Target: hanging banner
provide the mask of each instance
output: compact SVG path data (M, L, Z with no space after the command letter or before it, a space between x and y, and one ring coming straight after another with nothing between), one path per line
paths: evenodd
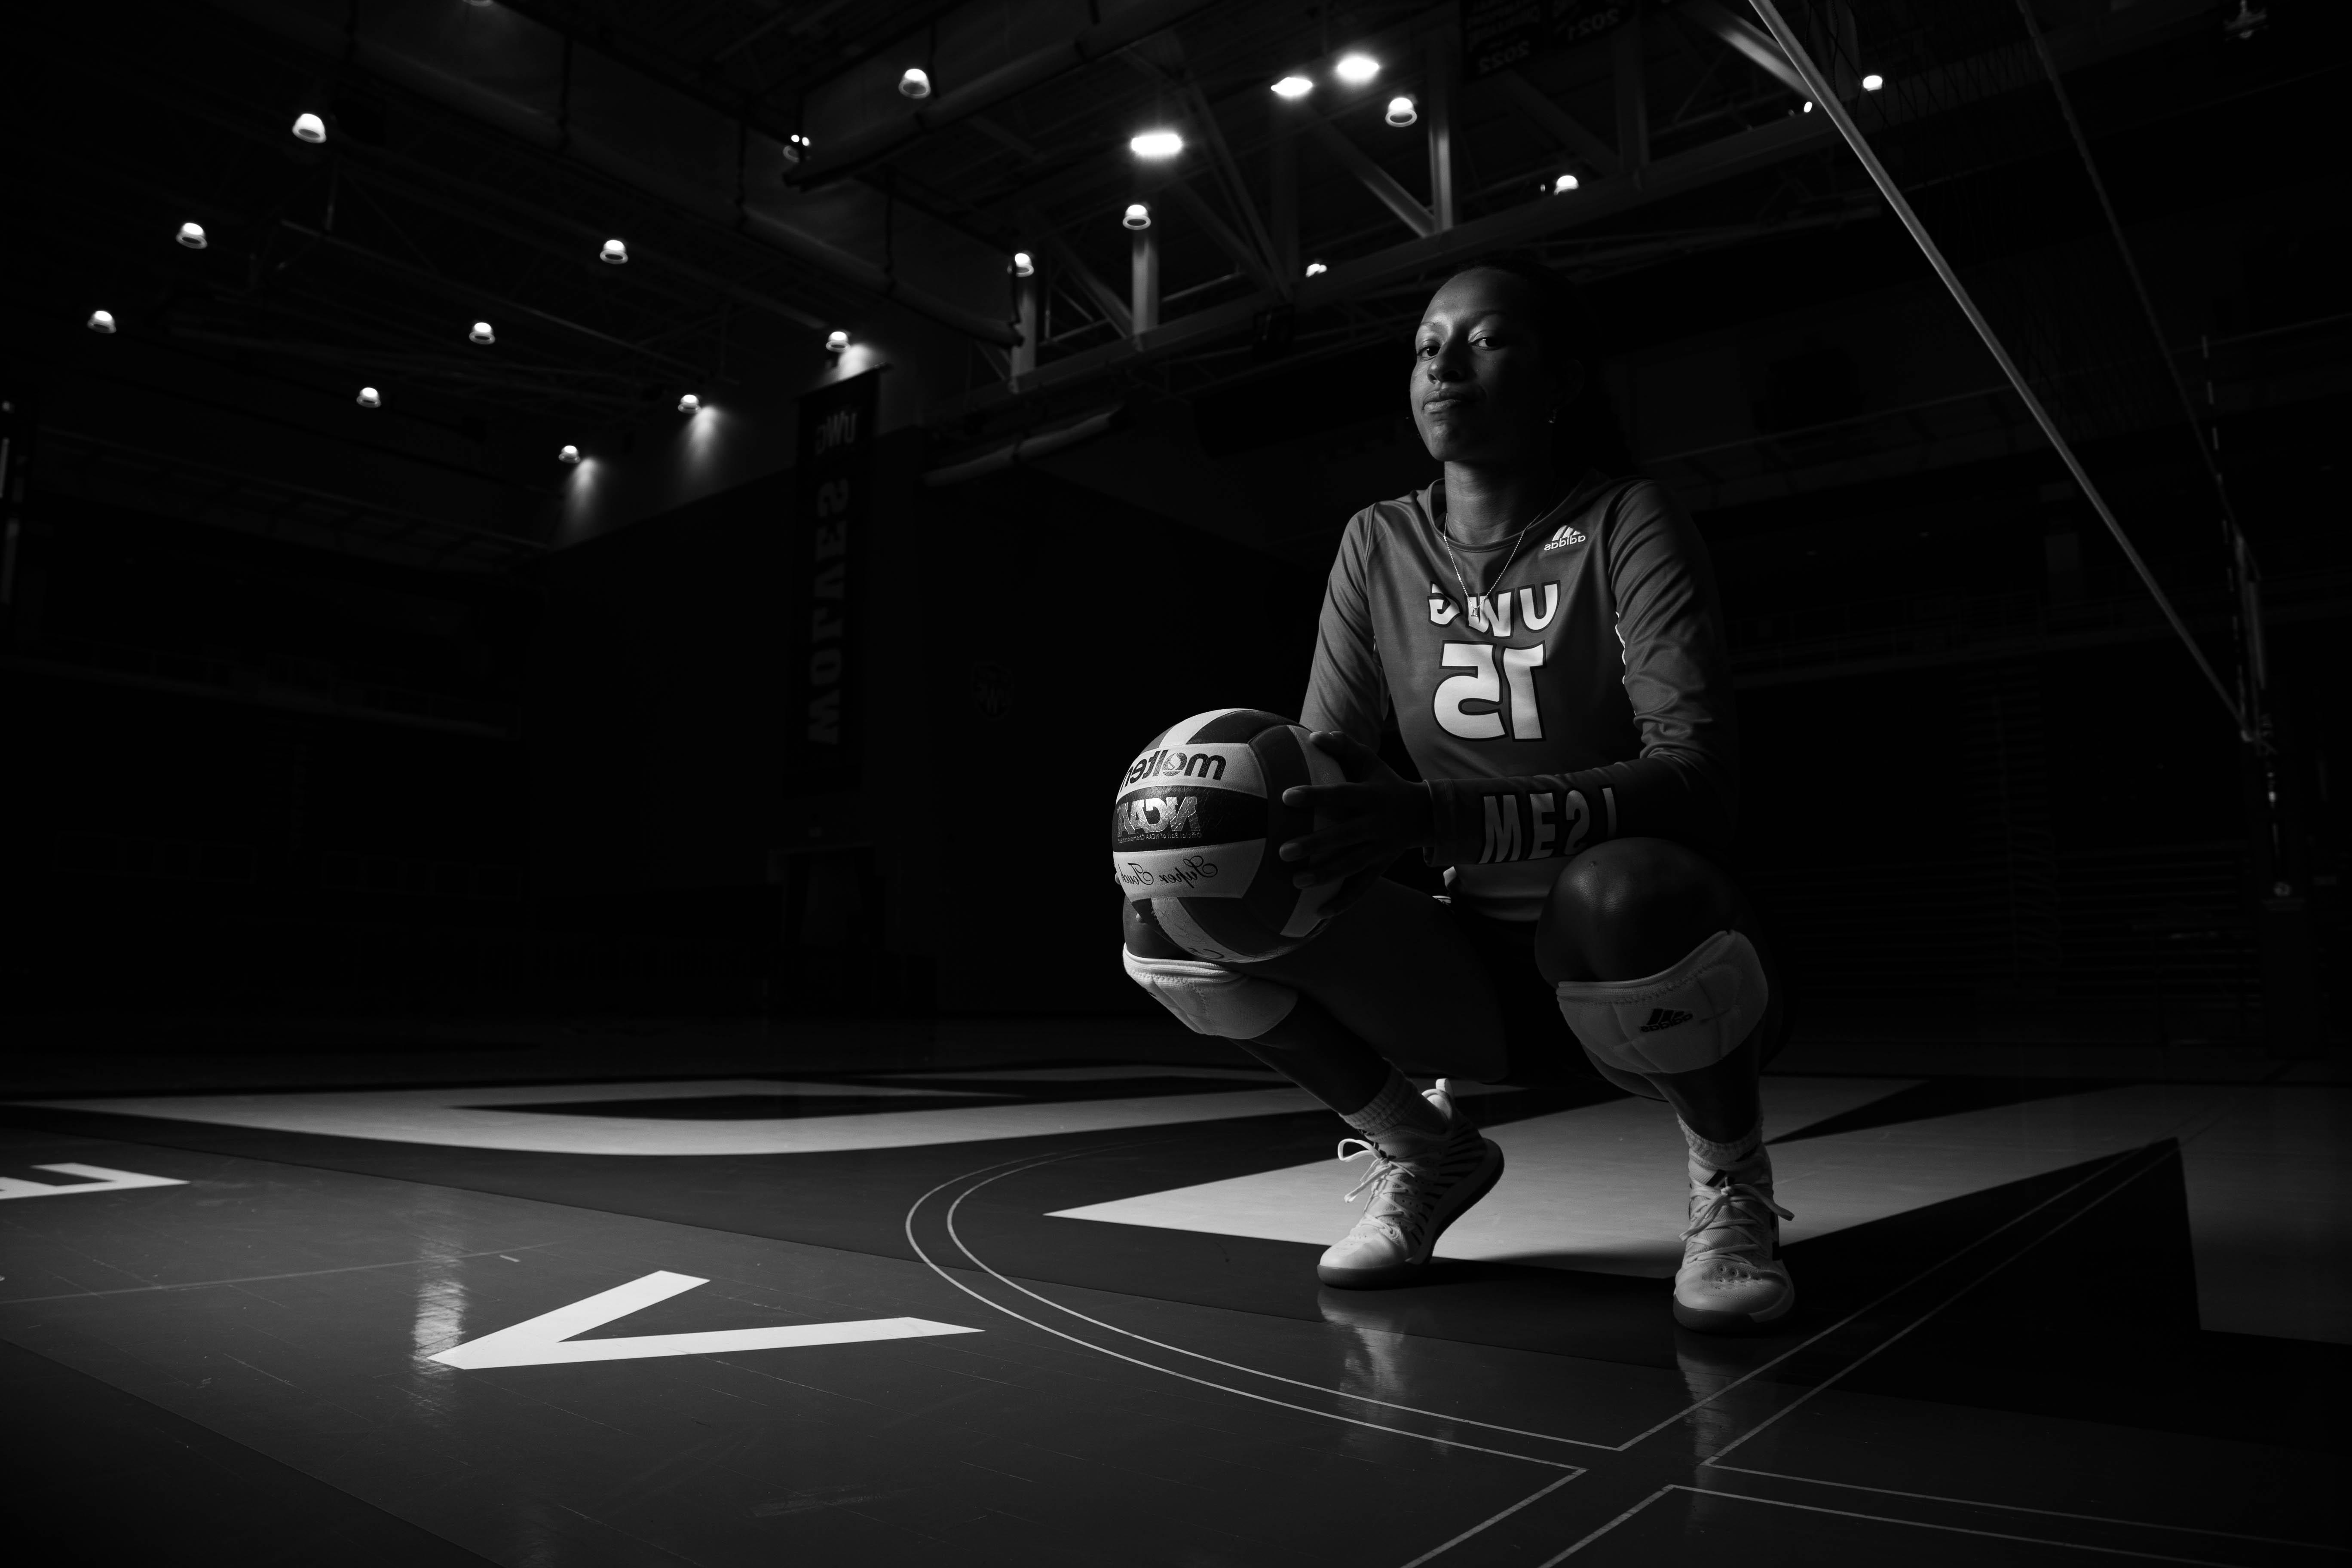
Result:
M877 436L877 369L819 389L801 397L789 573L786 795L803 796L855 790L859 783L862 680L859 615L866 597L861 573L874 516L874 449Z
M1461 11L1463 74L1473 80L1525 64L1539 57L1601 37L1633 17L1635 0L1464 0Z

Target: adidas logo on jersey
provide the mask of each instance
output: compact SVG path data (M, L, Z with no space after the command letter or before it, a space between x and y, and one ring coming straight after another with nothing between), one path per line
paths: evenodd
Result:
M1542 548L1545 552L1570 546L1586 542L1588 536L1572 525L1563 524Z
M1648 1033L1670 1028L1691 1021L1693 1015L1687 1012L1659 1007L1654 1009L1650 1018L1638 1027L1638 1032Z

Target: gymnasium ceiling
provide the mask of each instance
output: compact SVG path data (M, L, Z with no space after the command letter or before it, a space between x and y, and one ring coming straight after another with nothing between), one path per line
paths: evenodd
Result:
M908 313L964 347L928 399L943 448L968 447L1139 387L1186 396L1396 333L1450 252L1412 216L1431 200L1425 128L1391 129L1381 110L1392 93L1430 94L1423 71L1454 13L1423 4L1150 0L1134 5L574 0L232 1L164 9L52 6L29 24L44 69L17 101L19 144L8 308L46 332L74 331L98 299L156 353L219 370L219 386L394 384L460 446L491 426L619 430L695 388L723 389L774 363L809 361L824 331ZM1622 158L1622 44L1557 49L1464 84L1453 110L1459 232L1535 245L1580 277L1602 280L1719 255L1721 286L1738 289L1744 247L1870 219L1879 207L1861 174L1725 5L1654 4L1638 36L1648 164L1638 177ZM1934 77L1943 99L1885 114L1949 112L2000 90L1952 28L1913 0L1855 5L1870 54L1904 87ZM2144 0L2116 20L2104 0L2051 0L2037 8L2072 68L2214 28L2213 5ZM1291 279L1274 224L1272 79L1296 70L1319 82L1300 117L1296 258L1328 270ZM1160 215L1163 334L1141 352L1123 326L1130 242L1118 214L1140 196ZM1027 390L1007 384L1013 251L1035 253L1044 271L1047 333ZM89 430L58 437L85 465L143 467L151 488L179 482L154 459ZM1127 139L1157 124L1181 127L1190 145L1165 174L1140 175ZM1355 48L1382 61L1370 87L1335 89L1330 62ZM2018 152L1975 134L1946 156L1952 176ZM938 92L919 107L891 90L900 68L928 61ZM425 526L382 508L343 524L364 534ZM326 145L297 142L287 127L307 107L325 115ZM331 496L255 498L291 518L332 506ZM451 547L486 564L515 525ZM475 318L496 321L495 353L465 340ZM958 92L1027 68L1017 91ZM172 244L184 220L205 226L204 251ZM597 260L609 236L627 237L628 266ZM782 155L796 132L815 144L798 166Z

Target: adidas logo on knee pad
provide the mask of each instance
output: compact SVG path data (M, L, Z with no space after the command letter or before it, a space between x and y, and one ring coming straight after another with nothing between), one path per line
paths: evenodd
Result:
M1704 1068L1732 1054L1764 1014L1770 989L1759 958L1748 938L1736 931L1723 931L1699 945L1669 970L1642 979L1607 982L1560 982L1554 986L1562 1016L1587 1051L1608 1067L1641 1074L1671 1074Z

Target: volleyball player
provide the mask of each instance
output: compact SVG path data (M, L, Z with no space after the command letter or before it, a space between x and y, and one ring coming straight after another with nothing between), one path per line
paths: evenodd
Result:
M1503 1158L1439 1089L1416 1093L1397 1065L1479 1081L1557 1082L1581 1052L1610 1082L1672 1106L1688 1148L1688 1225L1673 1297L1675 1318L1690 1329L1739 1332L1784 1317L1795 1295L1779 1248L1770 1157L1761 1140L1759 1072L1784 1013L1753 911L1719 864L1734 831L1737 746L1720 614L1706 549L1665 490L1633 469L1595 370L1593 337L1575 289L1533 258L1506 254L1466 267L1438 288L1417 327L1407 396L1419 432L1444 476L1422 491L1367 507L1350 521L1330 574L1302 721L1350 782L1287 792L1333 824L1280 847L1303 888L1344 879L1370 884L1316 939L1277 958L1244 965L1196 962L1129 907L1127 970L1196 1031L1233 1037L1331 1107L1356 1131L1340 1153L1369 1162L1365 1214L1318 1266L1325 1284L1357 1288L1406 1285L1421 1275L1442 1232L1500 1178ZM1448 896L1433 898L1378 874L1408 851L1444 867ZM1376 755L1390 714L1422 782L1404 780Z

